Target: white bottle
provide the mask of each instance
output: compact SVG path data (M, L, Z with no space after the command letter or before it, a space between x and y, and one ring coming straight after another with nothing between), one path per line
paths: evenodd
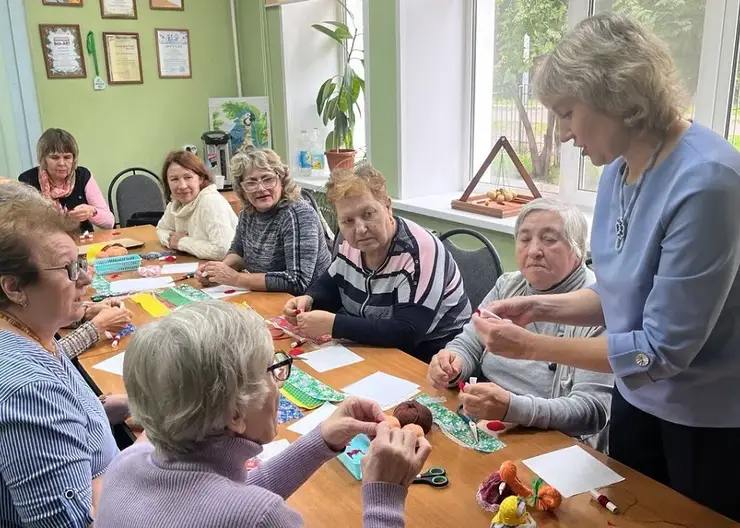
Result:
M306 130L302 130L297 162L299 176L311 177L312 167L311 144L309 140L308 133Z
M318 128L314 128L311 143L312 174L315 176L320 176L324 173L325 165L325 157L323 145L320 137Z

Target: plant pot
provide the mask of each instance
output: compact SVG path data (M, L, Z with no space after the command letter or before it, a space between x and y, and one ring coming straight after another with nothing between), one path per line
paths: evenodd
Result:
M354 168L354 161L356 153L355 149L341 149L337 150L331 150L325 151L325 154L328 166L330 170L334 170L336 168L341 168L351 170Z

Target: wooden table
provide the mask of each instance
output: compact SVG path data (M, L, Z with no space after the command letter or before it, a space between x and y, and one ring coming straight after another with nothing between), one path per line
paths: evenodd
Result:
M422 485L411 486L406 504L407 527L488 527L492 516L477 505L475 494L480 482L506 460L516 460L522 480L528 483L533 475L520 460L576 444L574 440L556 431L545 431L517 429L501 436L508 446L496 453L484 454L461 447L447 438L435 427L428 437L434 448L426 466L437 465L445 467L450 479L450 487L440 490ZM540 527L590 528L616 526L620 528L643 526L689 526L697 528L721 528L739 525L611 459L584 446L588 451L625 478L623 482L610 487L607 495L626 513L614 516L584 494L565 500L555 513L532 512ZM362 511L360 485L338 460L331 460L321 468L287 502L301 513L308 527L361 527ZM339 389L379 370L416 382L426 394L446 396L451 409L458 403L455 391L435 391L426 380L427 365L395 349L351 346L365 361L321 374L298 362L298 366L330 386ZM92 368L95 364L124 350L128 338L124 338L118 349L113 351L106 341L82 355L79 362L103 392L125 392L122 377ZM246 301L261 314L268 317L280 314L288 294L249 293L230 298L232 302ZM146 241L142 252L161 250L152 227L121 229L119 235ZM127 307L133 311L135 324L142 325L152 318L138 306L127 300ZM281 424L278 437L294 441L298 437ZM109 232L95 232L95 242L116 238ZM276 348L284 350L289 346L289 340L275 341ZM195 260L185 255L178 257L178 263Z

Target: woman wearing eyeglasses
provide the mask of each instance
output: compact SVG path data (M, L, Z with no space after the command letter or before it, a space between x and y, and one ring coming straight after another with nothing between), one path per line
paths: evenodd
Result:
M79 260L75 239L78 235L78 224L68 216L61 215L55 206L35 193L25 193L23 184L10 182L0 186L0 339L0 526L54 526L87 527L93 520L93 510L102 486L103 475L118 450L103 406L65 354L61 352L54 338L58 330L81 317L83 309L82 299L90 279Z
M234 190L244 205L230 250L222 262L208 262L199 267L196 276L204 285L220 284L244 288L255 291L277 291L300 295L329 267L331 256L326 243L318 214L300 195L300 187L293 181L288 168L274 151L267 149L249 149L244 153L238 153L231 160L230 171L235 181Z
M363 460L363 482L362 491L364 527L404 527L403 509L408 487L432 449L426 440L406 431L390 430L378 403L354 398L347 398L328 419L273 458L248 471L246 463L261 453L262 447L276 437L280 384L289 378L292 360L285 354L274 354L272 341L259 315L229 303L215 301L191 304L137 331L127 349L122 373L134 417L144 427L148 439L125 450L113 462L108 472L95 524L97 528L179 527L184 526L297 527L305 525L299 514L284 502L322 465L338 455L355 435L365 433L375 438ZM121 507L121 497L126 497L126 507Z
M201 259L222 259L227 253L236 229L237 218L228 202L218 191L212 180L212 176L201 159L191 152L184 150L177 150L169 153L163 165L162 177L165 182L165 197L169 202L164 213L157 226L157 232L160 243L166 247L191 254Z

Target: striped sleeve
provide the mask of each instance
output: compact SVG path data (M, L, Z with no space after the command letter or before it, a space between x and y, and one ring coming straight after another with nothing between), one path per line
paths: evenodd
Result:
M23 526L38 528L65 527L86 527L91 523L92 487L91 456L87 443L88 434L85 425L86 415L70 390L58 383L39 381L24 385L6 398L0 407L0 474ZM0 516L8 518L4 511Z
M58 345L68 358L73 359L99 342L100 337L96 327L90 320L58 341Z

